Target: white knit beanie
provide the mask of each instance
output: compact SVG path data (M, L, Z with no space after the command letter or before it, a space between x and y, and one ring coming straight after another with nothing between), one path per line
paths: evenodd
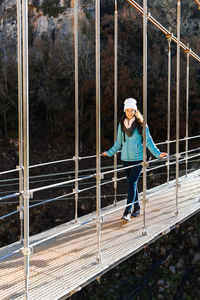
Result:
M136 106L137 101L133 98L129 98L125 100L124 103L124 113L125 111L125 110L130 108L136 110L137 110L137 104Z

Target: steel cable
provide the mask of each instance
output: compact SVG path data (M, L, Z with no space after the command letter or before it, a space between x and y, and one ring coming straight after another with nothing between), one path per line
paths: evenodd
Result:
M67 162L75 160L75 158L69 158L71 159L66 159L55 161L48 162L39 164L37 164L29 166L30 169L34 168L48 165L53 164ZM19 168L18 166L18 168L10 170L0 172L0 175L2 175L10 173L19 171L23 169L23 167ZM163 145L169 143L173 143L177 141L175 140L170 140L169 142L167 141L163 142L155 143L155 145ZM192 139L200 137L200 135L196 135L191 137L179 139L179 141L183 141ZM78 157L79 160L82 160L90 158L94 158L97 156L95 155L88 155L90 156ZM120 152L119 150L118 152ZM102 154L101 155L102 157ZM79 172L80 174L80 171Z
M30 206L30 208L38 206L42 204L48 203L65 197L72 195L76 193L78 192L72 192L61 196L60 196L46 200L44 200L36 204ZM78 193L91 189L92 189L96 187L96 185L92 186L91 187L80 190L79 189ZM157 169L161 167L165 167L165 165L160 166L159 164L159 166L146 170L149 171ZM113 181L109 181L107 182L100 185L102 185L110 183L114 182ZM125 177L121 178L119 178L118 181L127 178ZM198 154L193 156L190 158L195 157L200 155L200 154ZM175 162L171 162L170 165L177 163ZM183 160L179 160L182 161L187 160L185 159L181 159ZM14 212L13 213L13 214L18 212L16 211ZM127 167L125 168L130 168L131 166ZM8 197L10 196L6 196L4 197ZM138 165L140 165L139 163ZM136 166L135 164L134 166ZM3 196L2 198L4 198Z

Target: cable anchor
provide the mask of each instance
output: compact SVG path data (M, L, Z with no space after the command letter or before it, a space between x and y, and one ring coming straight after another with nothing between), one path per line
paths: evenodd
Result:
M73 190L73 193L77 194L81 191L77 188L79 187L75 187Z
M147 231L146 228L143 228L142 235L145 236L147 235Z
M28 199L31 198L32 200L33 196L33 192L31 191L26 191L24 192L23 190L22 194L24 199Z
M75 161L80 160L80 157L78 156L73 156L72 160L73 159Z
M116 190L117 186L117 181L118 181L117 177L113 177L112 180L114 183L114 187Z
M33 247L25 247L21 248L21 251L24 256L27 255L29 256L33 254Z
M142 166L144 167L148 167L149 166L149 162L142 162Z
M98 173L100 174L96 174L96 178L97 180L100 179L98 180L104 179L104 174Z

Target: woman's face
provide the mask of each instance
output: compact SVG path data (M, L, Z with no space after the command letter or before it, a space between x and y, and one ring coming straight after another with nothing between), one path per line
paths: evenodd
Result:
M131 119L134 117L136 111L134 110L136 109L134 109L129 108L125 110L126 117L130 120Z

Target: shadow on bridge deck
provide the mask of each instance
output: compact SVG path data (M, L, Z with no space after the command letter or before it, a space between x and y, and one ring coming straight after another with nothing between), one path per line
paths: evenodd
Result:
M72 221L31 237L30 242L32 245L44 239L48 240L33 247L33 253L30 257L30 274L29 299L40 300L46 300L65 299L66 297L79 290L88 283L97 278L147 245L163 235L168 233L175 227L196 213L200 210L200 170L198 170L180 179L181 185L179 192L179 215L174 214L176 210L175 199L175 192L174 181L157 187L148 191L148 200L146 215L147 235L142 236L143 222L143 217L142 215L126 224L122 222L121 217L123 210L119 210L109 215L114 206L110 206L102 209L102 214L108 213L104 218L102 225L101 243L102 261L100 264L96 263L97 249L97 239L95 219L95 213L80 218L79 223L86 223L82 226ZM1 261L0 278L0 299L24 299L24 279L23 256L20 251L14 255L7 258ZM0 257L17 250L21 247L18 242L0 249ZM124 205L124 201L118 202L118 207ZM56 236L53 239L47 239L52 236ZM87 219L93 220L88 224ZM59 234L64 231L66 233Z

